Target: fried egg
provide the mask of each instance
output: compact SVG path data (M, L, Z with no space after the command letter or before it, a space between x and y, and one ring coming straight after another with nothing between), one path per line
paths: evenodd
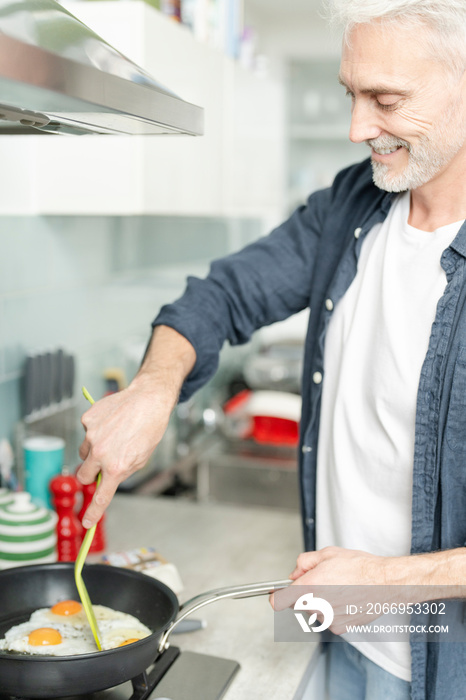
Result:
M0 642L0 651L4 651L36 655L65 656L92 653L97 651L94 639L84 611L80 603L68 600L58 603L50 608L44 608L34 611L28 621L10 628ZM151 630L133 616L101 605L93 606L99 629L102 649L108 650L140 640L151 634Z

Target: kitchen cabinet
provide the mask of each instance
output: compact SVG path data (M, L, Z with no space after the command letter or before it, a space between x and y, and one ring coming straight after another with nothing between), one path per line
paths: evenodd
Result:
M240 211L244 215L267 215L274 217L276 212L282 213L286 180L285 163L285 131L284 88L280 82L258 77L229 60L225 63L228 70L225 113L225 148L223 161L224 183L223 210L231 214Z
M139 0L83 2L79 0L62 4L104 39L146 70L160 83L188 101L205 108L205 135L201 137L177 136L144 137L112 136L4 136L1 141L3 168L0 214L155 214L200 215L249 217L280 216L283 207L284 151L283 89L279 83L252 75L214 48L199 43L190 31ZM18 167L17 147L20 148L21 167Z

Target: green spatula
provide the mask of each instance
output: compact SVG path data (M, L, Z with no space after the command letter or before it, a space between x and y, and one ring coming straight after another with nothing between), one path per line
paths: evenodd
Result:
M89 528L84 538L77 557L74 570L75 576L75 581L79 596L85 612L94 637L98 650L102 650L100 639L100 635L97 623L93 609L86 586L82 577L82 570L92 542L96 528L96 524L93 527ZM91 404L95 403L87 390L83 386L82 391L84 396ZM101 473L99 473L96 482L98 487L101 480Z

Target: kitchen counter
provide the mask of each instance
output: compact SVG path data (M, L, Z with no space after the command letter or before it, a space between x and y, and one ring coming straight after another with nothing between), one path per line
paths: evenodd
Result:
M271 509L191 502L166 498L152 498L128 495L116 495L110 506L106 518L107 552L153 546L167 559L176 565L183 581L184 590L180 597L182 601L214 588L225 586L286 578L293 569L302 545L300 518L297 514ZM200 610L193 617L207 620L207 628L193 633L174 636L171 643L181 649L233 659L239 662L241 667L224 697L228 700L243 700L248 697L257 700L299 700L303 692L298 688L315 649L315 643L274 643L274 615L265 595L256 598L219 601Z

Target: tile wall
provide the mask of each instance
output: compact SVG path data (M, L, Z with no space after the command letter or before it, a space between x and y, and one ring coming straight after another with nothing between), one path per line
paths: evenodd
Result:
M167 217L56 217L0 217L0 439L13 439L15 427L22 414L22 379L26 354L62 347L77 358L76 388L83 383L98 396L103 390L102 372L105 367L119 365L129 373L138 365L135 358L149 336L151 322L161 305L176 298L182 291L186 274L205 274L210 260L238 248L262 234L258 221Z

